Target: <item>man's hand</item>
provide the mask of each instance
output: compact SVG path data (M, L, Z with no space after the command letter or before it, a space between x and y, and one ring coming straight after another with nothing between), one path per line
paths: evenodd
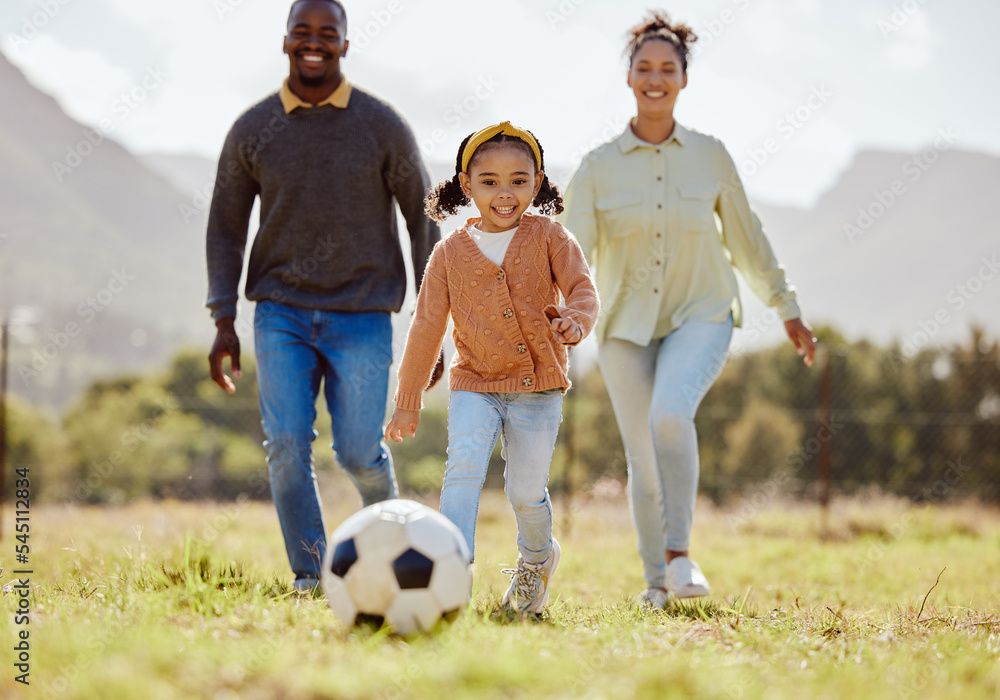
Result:
M235 393L236 388L231 378L225 374L223 367L223 359L228 356L230 360L233 376L237 378L241 376L240 363L240 342L234 326L235 317L223 317L216 322L217 334L210 351L209 358L210 374L213 381L230 394Z
M430 381L425 390L429 390L440 380L444 373L445 365L444 351L443 347L440 354L431 376Z
M582 340L583 334L582 330L578 324L570 318L561 317L557 317L550 320L550 328L556 341L568 345L574 345Z
M396 407L385 430L384 437L388 441L402 442L404 437L415 437L416 430L420 420L420 411L415 411L403 410Z
M787 335L795 347L799 355L803 357L804 365L811 367L812 365L816 350L816 339L811 328L799 318L795 318L784 322Z

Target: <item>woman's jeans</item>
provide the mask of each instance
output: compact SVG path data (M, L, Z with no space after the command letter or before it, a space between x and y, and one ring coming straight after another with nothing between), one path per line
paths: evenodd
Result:
M699 476L698 446L694 418L698 405L721 372L726 360L733 329L731 316L725 323L687 322L666 337L642 347L621 339L608 339L599 345L599 362L626 451L629 502L647 583L650 587L664 587L666 560L665 550L683 551L688 549Z
M552 511L547 487L550 465L561 420L562 389L525 393L483 393L464 391L451 391L448 414L448 454L439 510L461 529L474 559L474 544L480 497L490 458L498 438L502 439L502 455L505 460L505 492L514 511L518 529L517 546L524 561L534 563L543 562L548 558L552 540Z
M310 445L315 438L316 403L321 381L332 422L333 447L338 462L359 490L364 506L398 496L391 456L381 438L388 391L388 372L392 359L392 330L389 312L343 313L296 308L268 300L257 303L255 318L255 343L259 397L272 496L278 513L288 557L298 584L317 584L327 541Z

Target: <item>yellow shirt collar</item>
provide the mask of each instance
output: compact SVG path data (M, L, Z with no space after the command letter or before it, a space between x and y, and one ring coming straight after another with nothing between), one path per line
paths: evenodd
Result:
M317 105L313 105L303 100L290 89L287 77L283 82L279 92L279 96L286 114L290 113L297 108L310 108L314 106L331 105L341 109L347 108L352 91L352 87L345 75L335 91Z
M627 124L624 131L619 138L619 145L622 152L627 153L639 148L646 147L654 148L658 145L647 143L635 135L630 126ZM675 140L679 145L684 146L688 140L689 134L688 130L679 123L675 121L675 125L670 137L666 141L659 145L665 145Z

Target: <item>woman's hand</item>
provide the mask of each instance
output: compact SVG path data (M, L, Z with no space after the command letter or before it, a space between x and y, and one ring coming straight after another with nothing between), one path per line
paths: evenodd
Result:
M561 317L557 317L550 320L550 326L555 340L563 344L570 345L574 345L582 340L583 334L582 330L578 324L570 318Z
M385 429L384 438L388 441L402 442L404 437L414 437L420 421L420 412L416 411L402 410L397 407Z
M785 329L788 336L800 356L804 356L803 360L805 365L811 367L815 356L817 340L813 334L812 328L800 318L796 318L784 322Z

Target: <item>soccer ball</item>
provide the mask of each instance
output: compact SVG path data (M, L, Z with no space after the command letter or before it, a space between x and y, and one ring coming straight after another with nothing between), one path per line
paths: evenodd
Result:
M470 602L472 575L469 550L462 534L452 522L435 510L410 500L393 499L368 506L345 520L331 535L324 558L322 583L329 605L340 620L349 625L388 622L397 634L404 635L430 631L442 617L452 619Z

